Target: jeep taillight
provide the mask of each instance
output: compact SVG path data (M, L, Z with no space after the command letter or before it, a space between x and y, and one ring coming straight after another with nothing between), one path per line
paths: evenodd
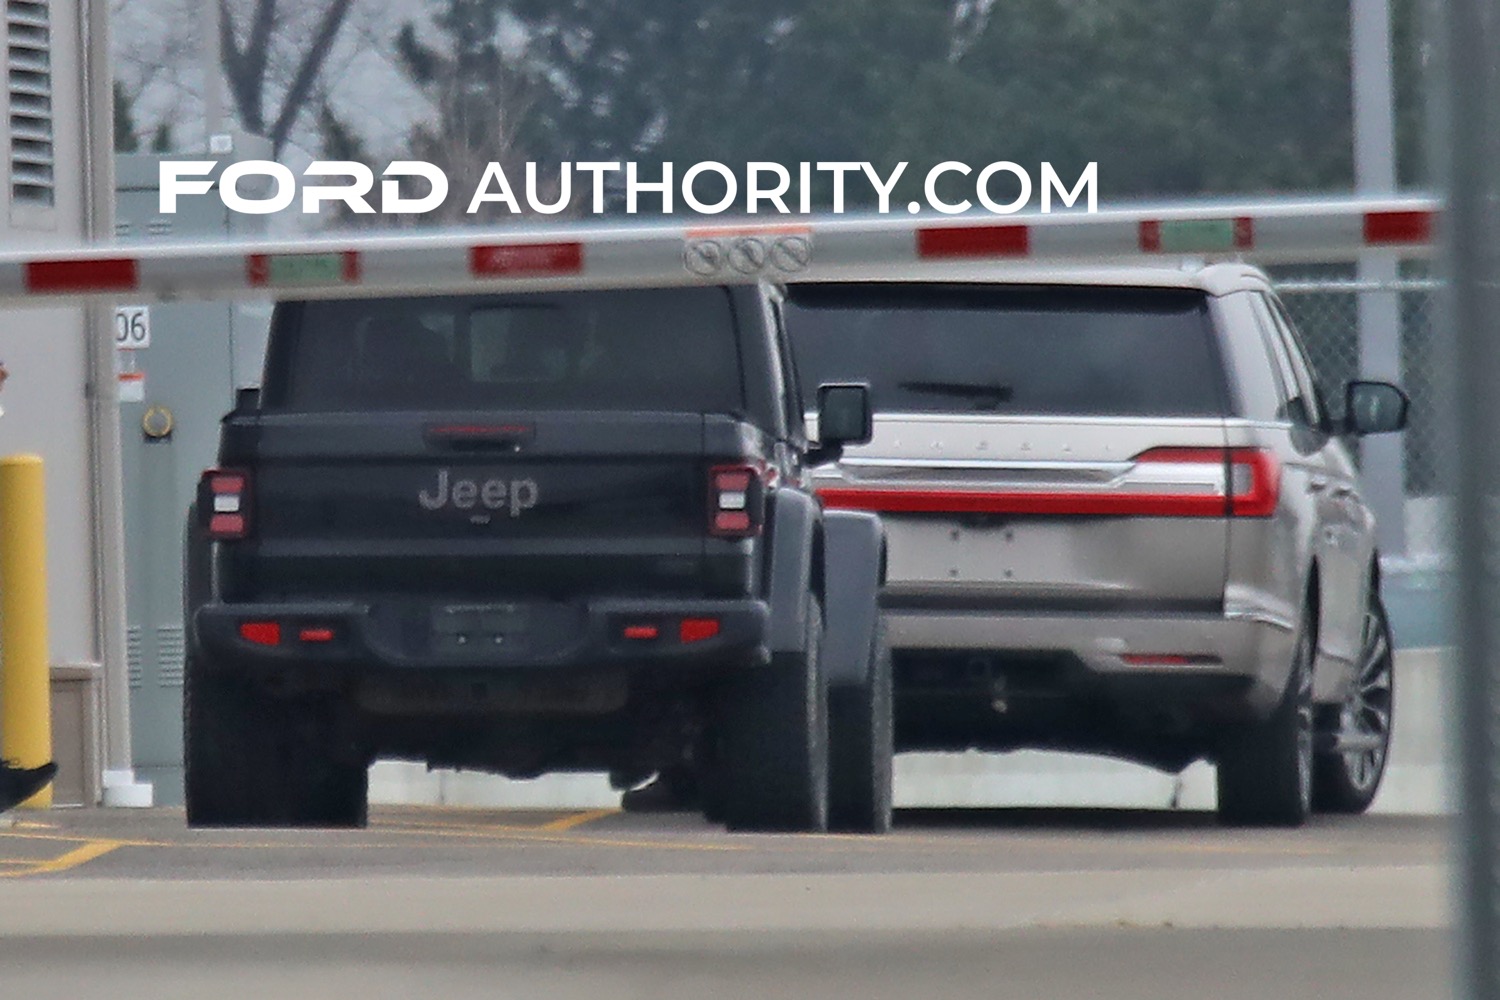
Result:
M710 535L729 538L744 538L758 534L762 525L764 510L764 490L759 468L748 465L720 465L709 469L708 486L708 527Z
M198 509L202 526L210 539L222 541L243 539L249 534L251 526L250 509L250 477L247 472L227 469L213 469L205 472L201 477L198 492Z

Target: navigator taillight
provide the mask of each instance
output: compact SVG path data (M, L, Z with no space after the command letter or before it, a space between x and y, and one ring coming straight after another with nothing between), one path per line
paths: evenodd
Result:
M1081 487L1061 487L1020 485L997 488L951 488L944 486L831 486L818 490L826 507L893 513L993 514L1084 517L1271 517L1278 507L1281 469L1275 455L1268 450L1248 447L1161 447L1147 450L1119 464L1109 482Z
M1281 473L1280 464L1273 453L1265 449L1237 448L1230 450L1231 474L1231 511L1234 516L1247 517L1271 517L1278 507Z
M1274 454L1266 449L1239 447L1235 448L1156 448L1135 456L1137 470L1142 466L1190 468L1196 466L1214 470L1215 475L1227 477L1227 483L1214 492L1227 497L1228 514L1238 517L1268 517L1274 514L1279 500L1280 466ZM1182 495L1184 505L1202 505L1200 499ZM1166 494L1163 498L1171 503L1171 494ZM1180 514L1196 512L1183 509Z

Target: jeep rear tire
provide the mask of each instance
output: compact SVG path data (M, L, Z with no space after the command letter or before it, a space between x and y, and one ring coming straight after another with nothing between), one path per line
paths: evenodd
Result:
M184 714L185 804L189 827L363 827L367 821L367 771L363 762L337 759L331 740L332 725L317 706L270 698L243 679L207 669L200 654L190 653L185 664Z
M1303 825L1311 812L1314 726L1313 719L1314 610L1310 605L1305 611L1293 646L1292 667L1282 700L1269 721L1239 727L1228 735L1217 755L1218 814L1222 822L1231 825L1297 827Z
M828 690L820 662L823 630L821 609L813 595L807 595L804 645L798 652L774 654L768 667L747 670L721 688L720 723L722 728L721 805L727 828L738 831L821 832L828 827L829 781Z
M872 638L867 674L862 684L834 686L829 693L830 772L830 830L879 834L888 832L892 824L894 733L891 653L886 640L884 622L879 623Z

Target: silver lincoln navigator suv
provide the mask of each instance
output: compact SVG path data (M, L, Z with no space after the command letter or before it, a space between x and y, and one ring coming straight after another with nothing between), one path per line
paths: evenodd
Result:
M875 436L820 470L816 483L825 506L880 512L887 530L889 564L882 600L896 671L896 736L898 750L1046 748L1106 754L1177 772L1201 757L1217 764L1218 812L1231 824L1300 825L1312 810L1361 812L1373 801L1387 760L1393 705L1392 645L1381 601L1373 522L1348 445L1356 436L1402 429L1409 401L1395 385L1357 381L1325 394L1266 275L1246 265L1222 264L1191 271L1160 268L961 272L793 285L784 312L804 383L867 382L872 388Z

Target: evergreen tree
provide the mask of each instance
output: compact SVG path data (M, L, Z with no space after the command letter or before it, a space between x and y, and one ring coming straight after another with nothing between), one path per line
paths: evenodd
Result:
M123 83L117 79L113 84L113 115L114 151L118 153L132 153L139 151L139 139L136 133L136 127L132 113L130 98Z
M454 180L471 191L481 164L499 159L514 179L519 161L634 160L648 180L659 176L661 163L719 159L738 172L746 161L871 160L885 175L901 160L909 163L896 192L897 203L922 197L925 172L939 161L1015 161L1036 177L1044 160L1068 183L1091 161L1099 163L1099 194L1104 200L1254 192L1347 190L1353 184L1348 5L1302 0L1273 5L1241 0L1184 6L1179 0L771 0L753 5L731 0L435 0L431 44L409 23L397 41L404 71L432 98L436 114L413 133L413 156L467 166ZM1394 2L1401 176L1416 177L1423 104L1415 25L1417 0ZM939 190L946 198L972 197L973 178L949 177ZM815 174L814 205L827 208L832 180ZM848 192L873 202L868 185L857 183Z

